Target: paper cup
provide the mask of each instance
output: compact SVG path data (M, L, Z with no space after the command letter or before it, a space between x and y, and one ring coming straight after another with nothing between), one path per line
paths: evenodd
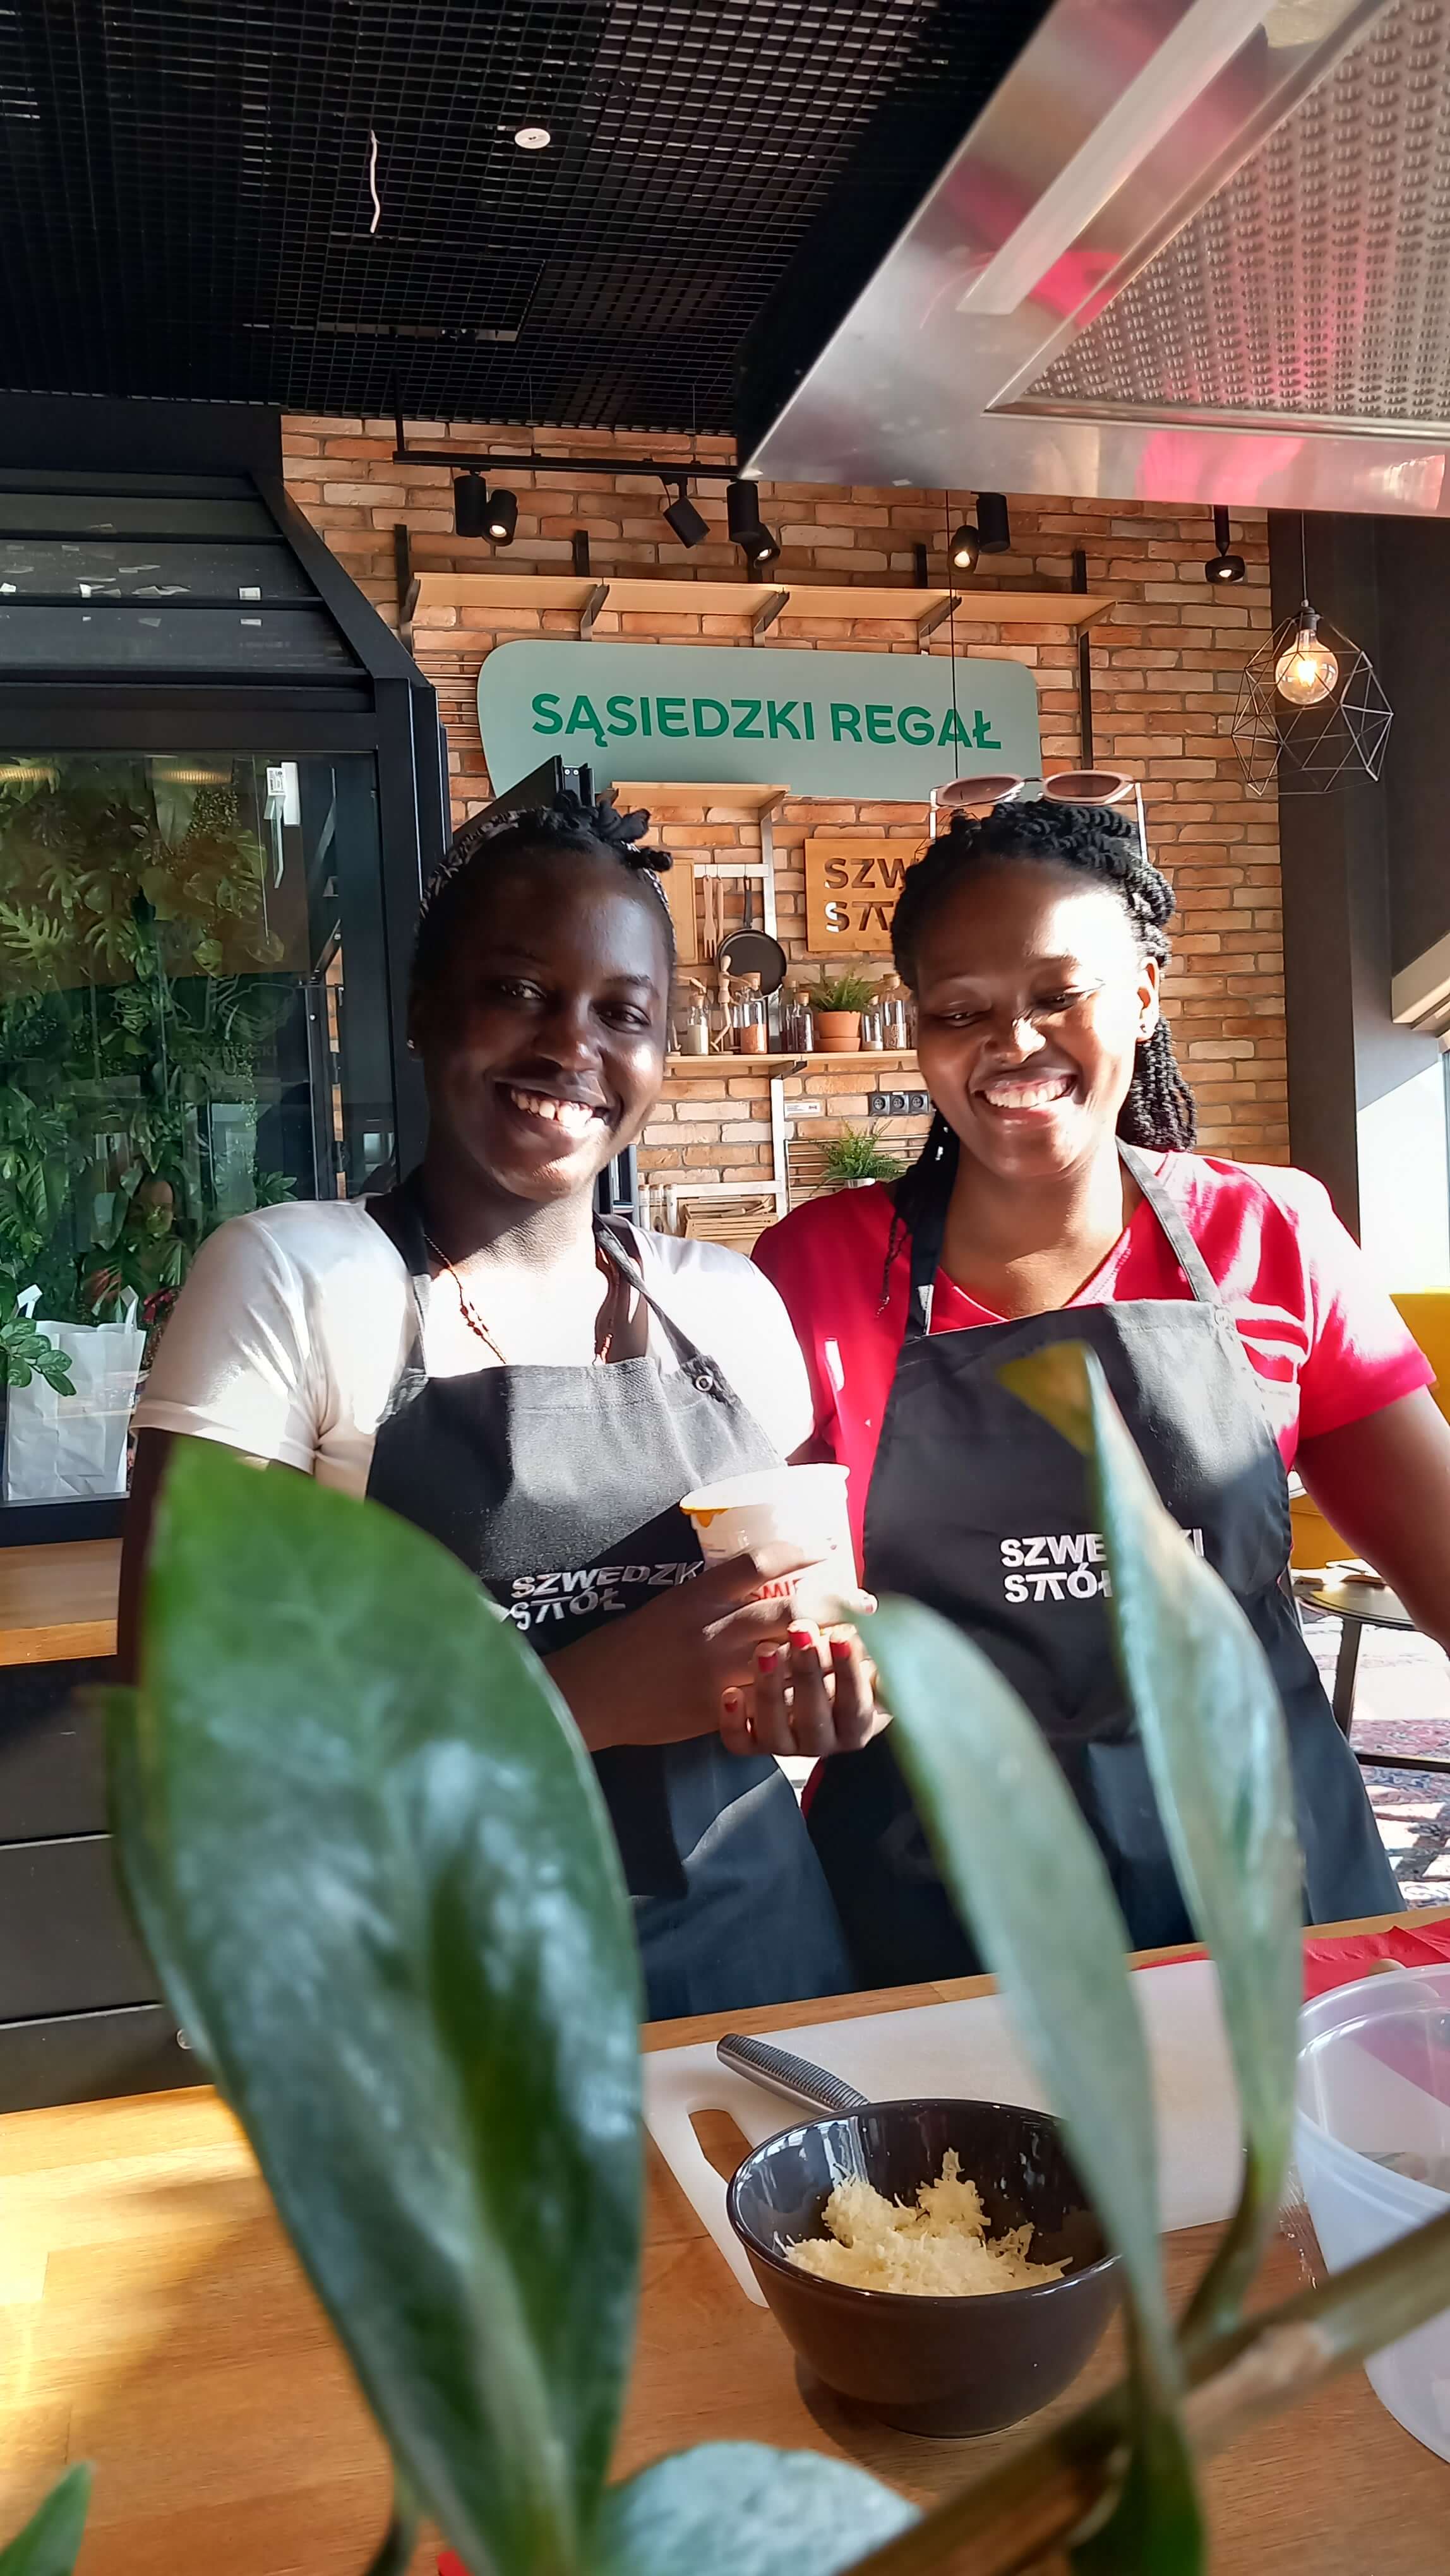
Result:
M758 1597L788 1599L798 1617L821 1624L839 1623L860 1591L846 1501L847 1469L825 1464L776 1468L728 1479L686 1495L680 1506L695 1528L706 1564L710 1566L779 1541L819 1555L822 1561L762 1586Z

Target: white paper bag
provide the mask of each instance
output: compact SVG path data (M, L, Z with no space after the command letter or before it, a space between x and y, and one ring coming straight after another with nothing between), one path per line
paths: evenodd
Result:
M126 1492L127 1436L139 1380L147 1335L137 1324L134 1300L125 1321L94 1326L36 1320L38 1330L62 1351L75 1392L69 1396L57 1393L36 1373L28 1386L7 1388L2 1492L6 1503L121 1497Z

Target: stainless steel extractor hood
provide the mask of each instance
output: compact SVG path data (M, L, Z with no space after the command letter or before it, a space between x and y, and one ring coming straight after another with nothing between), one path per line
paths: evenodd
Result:
M1384 512L1450 512L1450 0L1068 0L1059 0L855 304L818 352L772 345L768 323L747 355L742 446L750 471L775 479Z

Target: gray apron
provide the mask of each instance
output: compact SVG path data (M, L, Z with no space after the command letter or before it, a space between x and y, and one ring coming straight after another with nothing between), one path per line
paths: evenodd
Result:
M677 1508L683 1495L708 1482L782 1463L715 1363L691 1344L649 1296L621 1237L601 1223L596 1231L607 1257L657 1319L681 1365L668 1373L649 1357L589 1366L490 1367L462 1377L429 1378L424 1363L418 1283L429 1275L420 1212L412 1184L369 1207L407 1260L415 1308L412 1345L375 1443L367 1494L436 1538L475 1573L541 1657L637 1610L697 1572L702 1559L692 1525ZM733 1757L713 1734L661 1747L612 1747L593 1756L622 1856L641 1950L650 2018L723 2011L850 1990L851 1975L842 1935L789 1782L770 1757Z
M1054 1430L999 1385L1000 1365L1070 1337L1092 1347L1166 1507L1227 1583L1266 1651L1285 1709L1305 1870L1306 1919L1317 1922L1397 1909L1400 1901L1354 1758L1334 1719L1285 1585L1290 1539L1287 1479L1254 1370L1195 1243L1146 1159L1124 1145L1120 1153L1192 1288L1192 1300L1092 1304L933 1336L929 1325L950 1193L950 1172L913 1232L907 1328L884 1419L865 1512L864 1578L873 1591L913 1596L952 1620L990 1657L1036 1716L1104 1853L1135 1948L1193 1938L1114 1655L1084 1462ZM936 1874L887 1733L860 1754L824 1764L809 1806L810 1829L850 1941L860 1983L874 1987L973 1972L980 1964Z

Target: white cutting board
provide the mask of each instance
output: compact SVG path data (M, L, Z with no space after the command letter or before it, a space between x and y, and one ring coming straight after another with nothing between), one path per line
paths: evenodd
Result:
M1205 1959L1140 1971L1132 1978L1149 2042L1157 2114L1162 2222L1165 2231L1227 2219L1238 2198L1243 2153L1214 1967ZM772 2042L835 2073L877 2102L930 2095L964 2097L1048 2107L1012 2037L1000 1999L986 1996L834 2022L771 2029ZM764 2304L726 2216L724 2182L705 2158L690 2122L693 2113L726 2110L753 2147L792 2122L791 2105L723 2067L708 2044L649 2054L644 2061L646 2127L749 2299Z

